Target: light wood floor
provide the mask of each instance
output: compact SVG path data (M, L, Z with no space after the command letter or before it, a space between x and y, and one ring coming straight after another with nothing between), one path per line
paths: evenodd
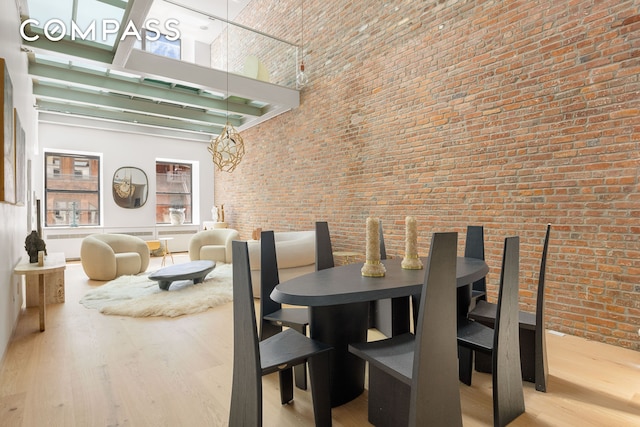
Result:
M0 426L225 426L227 422L231 386L232 354L231 303L200 314L174 318L135 318L108 316L83 307L78 302L87 290L100 284L87 279L78 263L69 263L66 275L66 303L47 306L47 331L39 333L37 308L26 309L20 317L17 329L0 368ZM549 379L548 393L537 393L529 382L524 384L526 412L513 422L514 426L640 426L640 353L565 335L548 333ZM282 426L313 425L310 392L295 391L294 404L280 406L276 374L264 378L264 426ZM472 387L460 386L465 426L492 426L491 380L488 374L474 373ZM367 426L367 391L357 399L332 411L334 426ZM186 262L186 254L175 255L175 262ZM160 259L152 258L151 270L158 268Z

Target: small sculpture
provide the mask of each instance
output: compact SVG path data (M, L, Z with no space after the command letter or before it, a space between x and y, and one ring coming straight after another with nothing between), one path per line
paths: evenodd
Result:
M384 277L386 272L386 268L381 262L379 231L379 219L377 218L368 217L366 223L366 260L361 270L362 276L369 277Z
M405 269L422 269L423 267L422 261L419 259L417 249L417 226L415 218L411 216L407 216L405 220L406 229L405 246L405 256L400 266Z
M220 211L218 216L218 220L219 222L223 222L225 221L224 204L221 204L220 207Z
M38 263L38 252L43 251L45 255L47 254L46 249L46 245L44 241L39 237L38 233L34 230L26 237L25 244L25 249L28 254L30 259L30 263Z

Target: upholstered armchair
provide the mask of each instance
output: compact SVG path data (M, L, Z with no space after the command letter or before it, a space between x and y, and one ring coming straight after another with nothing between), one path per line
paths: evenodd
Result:
M150 257L149 249L145 241L137 237L124 234L93 234L83 239L81 246L81 263L86 275L91 279L104 281L111 280L123 275L134 275L146 271Z
M200 260L209 260L227 263L232 263L232 240L239 240L239 233L233 229L212 229L198 232L190 239L189 246L189 257L191 261Z

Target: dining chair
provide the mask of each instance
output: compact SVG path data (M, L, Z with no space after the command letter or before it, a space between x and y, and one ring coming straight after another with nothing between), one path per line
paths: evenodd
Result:
M371 301L369 308L369 328L375 328L387 337L390 337L410 331L409 325L410 323L409 300L408 296L399 298L390 298ZM386 260L387 256L383 230L382 221L379 224L380 260Z
M484 231L483 226L467 226L464 257L485 260L484 245ZM472 308L480 300L486 300L486 278L483 277L472 284L471 306L468 310Z
M229 420L229 427L252 426L262 426L262 376L279 372L281 403L285 404L293 400L293 378L292 367L307 362L309 367L311 391L314 410L315 426L331 426L332 422L331 417L329 363L330 346L311 339L292 329L287 329L262 341L258 339L247 243L243 241L234 241L232 245L233 255L233 362L232 387Z
M332 246L328 223L326 222L315 222L316 238L316 271L318 271L334 267L334 262Z
M547 224L543 246L538 280L536 308L535 313L519 311L519 334L521 367L523 380L534 383L537 391L546 392L548 376L548 370L545 333L545 297L545 278L549 240L550 236L551 224ZM479 301L475 308L469 312L469 318L491 327L495 325L497 310L497 304L484 301ZM480 354L476 354L476 370L483 372L491 372L491 365L482 360L487 356Z
M493 411L494 426L505 426L525 411L519 352L518 319L519 263L519 236L505 238L495 325L493 329L476 321L470 320L458 325L457 337L458 341L458 351L483 352L491 355L492 363ZM471 386L472 367L471 358L461 357L459 365L460 381Z
M349 351L369 363L369 374L368 416L371 423L377 426L462 426L462 420L458 377L456 331L456 271L457 233L433 233L431 245L431 251L427 261L423 287L421 294L418 326L415 334L407 333L383 340L349 345Z
M309 323L308 307L289 307L283 308L281 304L272 300L269 295L279 283L278 267L274 231L262 231L260 240L261 248L261 268L260 275L261 279L260 318L260 341L264 340L282 331L283 326L294 329L303 335L307 335L307 327ZM306 390L307 386L306 363L294 367L295 381L297 387Z

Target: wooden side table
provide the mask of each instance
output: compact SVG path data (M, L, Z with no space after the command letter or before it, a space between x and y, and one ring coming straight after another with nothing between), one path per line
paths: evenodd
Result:
M161 267L164 267L166 263L166 257L170 255L172 262L172 264L174 264L174 260L172 254L169 249L168 242L169 240L173 240L173 237L163 237L158 239L162 242L164 241L164 249L162 261L161 263Z
M221 228L228 228L228 224L225 222L207 221L203 221L202 225L204 230L218 229Z
M332 254L336 257L340 257L344 258L344 264L349 264L355 261L355 259L362 256L362 254L357 252L347 251L337 251Z
M64 253L51 253L45 257L44 266L38 266L38 263L29 263L29 257L26 255L14 269L14 274L25 275L27 279L31 276L38 276L38 297L40 332L45 330L47 294L46 293L45 279L51 274L56 274L62 272L62 287L64 296L64 271L66 268L66 263ZM29 280L26 281L28 287L32 282Z

